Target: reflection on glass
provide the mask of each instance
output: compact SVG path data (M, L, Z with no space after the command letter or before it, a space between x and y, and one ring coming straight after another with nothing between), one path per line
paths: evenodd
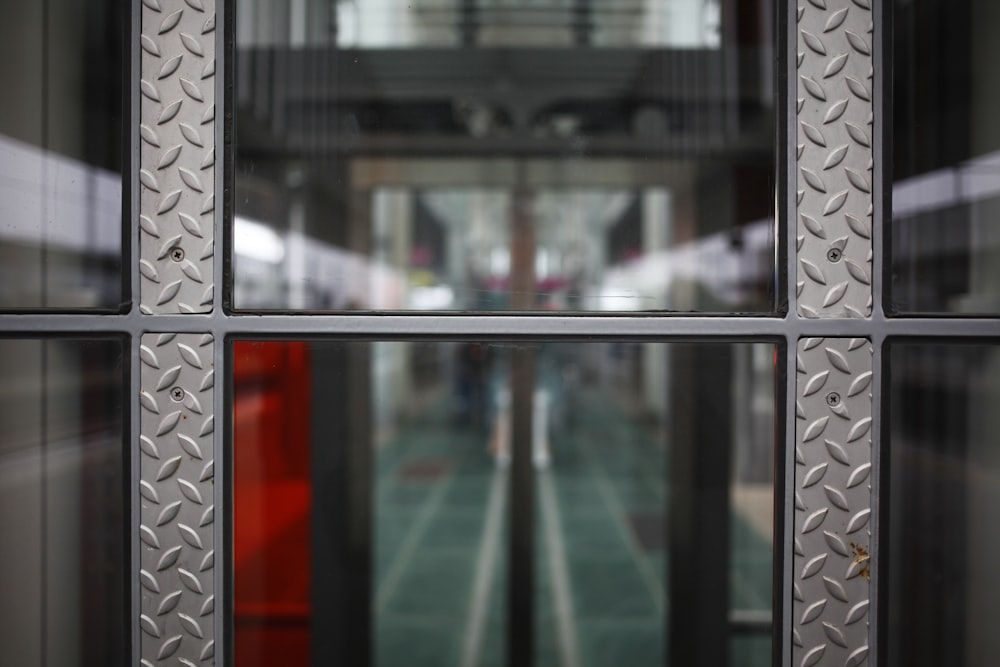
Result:
M240 0L237 16L235 306L242 309L637 311L768 311L774 309L773 124L770 1L754 0L727 14L716 0L636 0L620 3L467 1L416 3L388 0L333 3L308 0L279 7L257 0Z
M996 407L1000 398L1000 348L994 345L952 344L895 344L891 345L888 546L891 560L888 571L887 622L883 629L889 667L930 667L944 664L965 667L994 664L1000 645L995 619L1000 618L1000 582L995 564L1000 560L1000 533L997 529L997 514L1000 509L1000 450Z
M536 665L653 665L672 664L703 664L771 665L770 635L773 490L773 347L767 346L620 344L594 345L546 344L536 352L532 451L536 470L536 623ZM670 640L687 632L699 636L715 633L718 652L689 639ZM697 615L714 612L719 626L707 630L684 617ZM722 477L718 486L690 480ZM694 526L711 524L715 529L702 534Z
M548 344L241 342L235 344L234 539L236 662L243 667L266 664L415 666L508 664L510 587L534 591L535 665L661 664L707 650L684 638L703 632L721 639L718 665L770 665L773 484L774 349L771 345ZM532 488L535 501L534 577L511 582L512 501L525 482ZM514 351L528 349L534 357L534 375L512 372ZM679 607L702 613L671 615ZM530 417L516 410L530 403Z
M945 4L931 0L895 0L893 164L894 173L893 200L891 310L902 313L928 312L996 314L1000 309L1000 261L1000 224L1000 130L996 120L1000 107L993 65L999 48L995 36L1000 20L997 3L987 0L959 0Z
M234 541L236 663L240 665L457 665L461 654L477 665L503 665L504 558L506 499L505 475L490 459L488 416L496 413L488 383L503 383L492 375L488 350L479 346L398 344L240 343L235 344Z
M125 584L128 568L123 533L125 514L122 407L123 391L122 344L119 340L46 340L0 339L0 514L0 637L4 664L33 667L59 664L92 667L127 663L123 647L127 645Z
M489 463L488 449L493 395L505 381L493 373L495 356L482 345L423 345L377 344L372 347L373 391L373 421L378 424L381 446L376 460L374 497L375 537L374 542L373 605L375 648L373 664L383 666L461 664L503 667L506 588L506 475Z
M0 105L0 308L94 308L117 309L122 300L122 96L124 0L97 0L83 3L72 0L46 0L42 2L4 3L4 20L0 22L0 85L6 101Z
M406 0L345 0L336 5L337 45L356 49L441 47L475 44L487 46L571 46L581 41L598 47L617 47L642 46L684 48L717 48L720 43L720 8L718 0L617 0L613 3L596 3L556 0L528 3L505 0L440 0L415 4Z

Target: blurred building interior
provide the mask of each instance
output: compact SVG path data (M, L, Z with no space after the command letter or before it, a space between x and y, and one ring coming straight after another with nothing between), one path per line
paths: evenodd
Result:
M232 345L232 562L235 665L506 665L512 611L530 609L535 665L684 664L771 665L775 622L775 484L781 479L783 350L775 341L581 341L567 340L334 340L226 341ZM232 200L227 293L233 312L460 313L781 314L784 259L775 217L779 163L795 151L780 126L781 49L772 0L236 0L232 5L232 133L225 160ZM130 471L129 372L125 339L96 330L78 338L41 332L0 336L0 591L4 661L24 666L120 664L128 643ZM125 0L0 2L0 310L126 312L130 271L132 159ZM885 385L892 461L888 547L901 554L886 585L893 610L885 637L890 665L986 664L1000 646L988 625L999 616L992 509L1000 503L993 408L999 395L996 346L889 342ZM1000 305L1000 137L994 67L1000 2L894 0L891 218L885 229L889 315L994 315ZM530 549L511 562L510 516L531 515Z

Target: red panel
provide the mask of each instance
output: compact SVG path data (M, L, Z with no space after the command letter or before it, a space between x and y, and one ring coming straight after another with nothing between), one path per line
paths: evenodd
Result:
M307 343L291 342L239 342L234 345L234 584L235 664L244 667L279 665L292 667L309 664L309 623L311 491L309 473L310 375Z

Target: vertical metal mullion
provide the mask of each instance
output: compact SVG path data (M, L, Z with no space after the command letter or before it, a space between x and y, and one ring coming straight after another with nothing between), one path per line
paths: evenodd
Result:
M803 665L842 664L854 667L865 664L869 654L870 602L872 446L872 401L870 394L874 370L872 342L867 338L828 337L799 339L796 348L796 368L795 499L793 579L793 662Z
M216 639L215 665L233 665L234 614L233 596L226 593L234 590L232 557L233 551L233 532L230 528L233 505L233 471L234 463L233 446L234 442L232 373L234 353L232 343L223 335L218 335L215 342L214 358L216 377L213 398L217 408L215 451L216 466L214 495L216 511L215 542L218 553L216 575L214 582L216 605L213 619Z
M216 90L218 85L216 53L218 46L215 9L216 0L191 1L142 2L135 48L140 50L139 70L133 80L139 90L139 126L131 129L138 146L132 193L138 201L138 216L129 223L141 229L135 267L141 270L138 306L143 314L211 313L215 297L214 280L216 176Z
M775 493L775 504L781 503L780 510L775 511L776 521L780 521L780 529L776 530L773 551L775 561L774 596L781 596L774 603L773 617L781 624L772 634L776 641L772 655L772 666L777 667L791 667L794 625L793 610L793 585L792 564L794 560L795 520L795 477L796 469L795 448L796 426L797 338L793 335L788 335L783 346L784 361L782 383L776 383L776 391L783 391L783 426L776 435L777 449L775 460L781 460L783 465L776 470L784 473L780 477L783 493ZM789 251L790 263L794 263L795 252ZM779 478L776 474L776 484Z
M797 237L797 196L796 101L797 60L795 30L797 22L795 0L787 0L775 9L776 21L775 33L781 42L775 51L779 54L775 87L779 97L777 106L776 135L777 144L775 151L778 162L775 242L776 280L775 306L779 311L784 311L788 320L796 319L798 311L796 251Z
M122 475L126 480L123 491L127 509L123 514L128 517L129 522L125 532L125 543L128 547L129 576L128 583L124 588L130 600L127 609L129 622L124 636L128 637L130 662L134 665L140 665L141 656L141 632L138 620L141 614L140 571L140 543L138 535L138 528L141 522L141 509L138 492L140 481L138 435L140 427L140 396L141 386L139 351L140 347L140 335L133 334L128 337L128 348L122 352L127 358L128 386L130 390L127 398L128 414L126 436L127 447L124 459L128 465L128 475Z
M133 333L126 338L127 347L122 351L126 362L126 385L128 392L124 402L127 407L124 436L124 460L127 466L122 492L125 503L124 515L129 523L123 528L129 575L123 588L126 596L127 624L122 636L126 638L129 664L139 665L141 658L141 641L139 623L141 605L139 580L140 560L138 529L141 519L138 492L140 478L137 436L139 430L140 414L139 394L141 390L139 351L139 334ZM141 10L138 3L130 2L126 4L126 54L125 95L127 99L127 113L123 115L126 138L122 143L127 153L123 165L123 195L129 199L123 203L123 237L128 249L127 262L123 262L122 270L126 275L121 282L129 287L124 297L129 305L128 310L134 316L139 311L140 275L138 264L140 253L140 230L138 225L140 206L139 188L140 150L139 132L141 95L138 83L141 76L141 66L139 36L141 32Z
M797 153L796 102L797 70L797 2L793 0L776 3L776 34L779 40L778 76L776 82L779 99L776 137L779 171L776 211L779 232L784 224L784 237L776 233L777 291L776 305L784 310L789 324L798 317L797 265ZM793 588L792 565L794 561L795 509L794 497L796 464L794 443L796 427L796 337L788 334L784 346L784 382L776 385L776 389L783 398L783 429L777 442L775 459L783 462L782 493L775 493L775 504L782 508L774 513L782 528L776 531L773 552L776 576L772 585L774 590L773 616L780 624L772 634L776 641L772 650L772 666L777 667L791 667L793 639Z
M532 450L535 368L535 348L531 346L518 346L513 349L510 362L511 426L510 526L508 573L507 635L508 639L506 664L512 667L522 667L534 664L534 538L535 520L534 487L535 477Z
M235 0L215 0L216 30L214 49L216 72L214 80L215 119L213 137L216 157L213 182L216 213L213 217L212 281L215 286L210 307L218 322L225 323L226 308L231 294L229 278L232 274L227 249L232 248L231 238L232 228L227 221L232 219L234 197L229 195L233 180L233 156L235 133L235 86ZM212 394L216 412L214 449L215 471L214 502L216 510L214 537L217 553L214 583L215 609L212 617L215 639L215 664L224 665L232 664L234 625L232 590L232 531L228 529L232 512L233 430L232 363L233 357L231 345L225 334L227 327L215 327L214 367L216 379Z
M214 193L217 213L213 219L215 245L213 249L212 269L213 283L216 287L213 294L212 311L218 317L224 316L226 308L230 307L232 268L226 250L231 247L231 226L225 223L233 217L233 198L230 194L234 180L234 164L233 155L235 140L235 32L235 0L216 0L216 18L217 24L214 55L216 63L214 94L216 106L213 140L216 154L214 169ZM219 335L217 343L222 344L224 340Z
M730 503L732 408L730 400L719 400L718 378L732 378L733 354L730 343L719 346L695 343L674 345L671 357L671 421L669 433L671 448L668 482L668 541L670 552L667 578L671 601L664 625L668 638L667 665L703 664L724 666L729 659L730 521Z
M872 186L873 235L872 240L872 317L875 322L884 321L887 311L889 292L891 262L887 261L886 253L891 246L892 166L892 108L891 81L892 25L892 2L875 2L872 9L874 28L872 35L873 95L873 112L874 120L872 134L873 151Z
M776 209L784 225L784 238L778 237L777 259L782 262L779 271L779 286L786 289L781 295L785 300L786 320L790 324L798 318L797 259L797 94L797 42L798 0L787 0L784 4L778 2L776 33L783 42L779 51L783 56L777 86L780 101L776 135L779 141L776 152L782 169ZM778 454L785 464L781 495L775 494L782 504L782 512L775 512L782 520L782 542L775 541L773 553L781 576L775 579L780 600L775 601L774 618L780 618L780 630L774 633L779 639L772 652L772 664L776 667L792 667L794 623L793 612L793 576L795 525L795 476L796 470L795 449L796 425L797 337L790 333L786 338L784 384L776 388L783 393L784 427L782 439L778 441Z
M212 333L143 333L139 341L140 404L138 425L133 424L133 433L140 436L132 454L139 459L139 482L136 488L140 522L138 526L140 604L139 626L142 664L156 666L188 662L197 664L215 657L215 593L216 589L215 454L218 440L215 434L215 373L216 347Z
M786 491L787 529L792 531L792 555L786 562L785 579L791 579L790 613L790 658L786 665L842 664L851 667L872 663L871 648L874 639L871 572L877 484L878 403L882 338L877 323L884 321L881 305L881 195L881 82L875 71L881 46L881 3L867 0L797 0L787 16L786 36L795 67L789 66L789 96L794 91L795 108L787 127L794 156L788 171L789 205L796 217L789 219L789 277L794 279L789 318L864 319L865 338L843 336L832 325L829 337L795 339L794 369L790 359L786 403L793 428L785 437L793 458L792 487Z
M122 141L123 151L127 151L122 163L123 173L123 199L128 199L122 204L123 221L123 247L128 248L128 254L122 264L123 286L127 287L123 301L129 304L128 311L133 313L138 312L141 284L138 262L140 255L140 231L138 223L140 212L139 181L141 139L139 133L141 98L139 83L141 75L141 64L139 38L141 31L141 11L135 2L128 2L126 6L127 15L125 28L128 32L124 40L127 50L124 60L127 64L123 97L127 99L122 131L127 133L126 139ZM137 395L138 386L134 385L132 394Z
M214 169L214 190L217 214L213 218L215 244L212 261L213 283L216 287L212 300L212 311L218 322L225 324L226 311L231 305L232 264L228 249L233 247L231 236L234 198L230 191L234 183L235 117L235 74L236 0L216 0L216 28L215 50L216 70L214 91L216 104L214 135L216 158ZM215 659L217 665L233 664L234 628L233 596L227 593L233 591L233 532L230 528L233 505L233 399L232 382L233 354L232 345L226 336L227 326L216 327L214 358L216 377L212 399L216 407L215 474L214 500L216 509L214 537L218 554L214 590L216 602L213 621L216 640Z
M892 268L887 253L891 247L893 138L892 121L893 116L892 87L892 2L875 2L873 8L874 31L872 35L873 57L873 169L872 173L873 217L872 318L884 323L888 309L891 280L888 271ZM871 530L869 645L873 650L869 658L869 664L876 667L884 656L879 634L887 619L880 604L889 578L882 576L880 564L888 562L888 551L881 537L888 535L885 509L889 506L883 493L888 491L888 448L883 449L882 444L888 437L888 395L883 389L888 387L889 349L885 335L873 335L872 421Z
M130 483L127 490L131 555L131 660L146 665L195 664L216 658L216 627L224 606L224 577L216 577L216 545L223 545L224 483L215 484L215 463L222 441L215 433L216 407L225 396L225 383L214 376L225 369L224 341L215 341L209 319L200 333L181 334L156 321L159 314L219 313L221 294L215 289L224 268L218 258L216 202L223 198L222 160L216 158L226 124L216 120L216 102L225 88L216 73L217 57L225 47L217 29L216 0L130 3L130 82L128 205L131 255L128 267L132 304L129 316L130 345Z
M311 348L310 357L313 368L340 368L341 373L315 373L311 379L310 434L309 454L313 510L310 521L310 547L312 567L310 587L310 658L314 665L340 664L365 666L373 664L374 635L373 536L372 531L375 499L372 487L373 463L371 423L370 365L373 343L314 344Z
M886 561L887 552L881 539L887 524L881 513L883 506L889 506L882 498L883 490L888 491L888 465L883 465L883 451L881 444L886 434L884 430L887 424L888 404L888 395L883 392L883 387L887 386L889 357L889 349L885 336L873 336L872 345L873 349L871 394L872 400L871 456L872 470L870 478L871 515L869 576L870 580L868 644L872 649L868 659L868 666L877 667L882 656L879 635L883 620L880 602L884 586L879 564ZM875 298L875 308L880 310L879 298Z
M795 187L797 207L795 248L798 256L795 278L798 301L796 312L805 318L872 318L872 275L873 185L873 45L873 14L870 0L798 0L796 20L786 33L796 48L796 105L794 146L796 153Z
M507 662L512 667L534 665L534 589L535 524L533 438L534 389L536 378L536 348L528 345L514 347L510 363L512 473L510 477L510 518L508 627L507 636L509 640ZM510 303L514 310L531 311L535 298L535 271L536 233L534 215L534 193L526 183L525 165L520 161L516 166L516 182L512 191L510 212L511 268Z

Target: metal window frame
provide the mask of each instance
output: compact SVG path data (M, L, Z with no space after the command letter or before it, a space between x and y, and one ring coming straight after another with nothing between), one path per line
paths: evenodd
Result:
M876 649L858 662L878 663L878 627L886 620L877 607L884 590L880 569L879 484L885 480L883 375L888 371L885 346L891 339L1000 339L1000 317L888 317L886 309L886 253L891 211L891 133L887 119L891 117L891 3L878 0L802 0L777 2L779 103L778 190L778 273L789 278L779 281L780 312L774 315L662 315L636 316L512 314L497 315L339 314L234 314L223 290L214 290L202 313L156 313L139 305L143 292L141 262L150 251L141 238L139 222L149 182L141 173L144 156L138 127L150 110L142 105L140 81L156 48L142 50L143 19L154 11L160 21L178 11L222 14L215 35L224 28L225 38L216 38L212 47L218 68L212 86L201 86L200 95L211 95L225 108L216 118L210 137L222 159L211 168L215 201L224 203L208 214L217 243L202 267L215 285L230 287L229 262L225 254L230 246L232 158L231 152L233 120L231 42L233 0L132 0L129 57L130 79L128 125L131 146L125 180L130 242L122 254L132 262L125 280L133 306L117 315L96 312L0 314L0 335L11 337L123 335L129 337L129 437L126 458L133 484L127 501L131 535L130 579L131 585L130 633L132 664L160 664L142 626L141 549L141 429L147 414L142 344L156 334L178 334L181 340L215 339L210 362L219 378L229 377L230 338L319 337L337 340L444 340L449 339L496 340L526 339L661 341L770 341L785 349L778 432L785 435L775 461L783 476L775 480L776 518L774 556L781 577L774 581L776 633L773 664L785 667L813 664L823 657L793 643L802 620L795 614L796 506L798 420L796 414L800 375L795 352L806 338L867 339L871 343L870 460L870 602L864 641ZM800 264L797 194L803 162L799 154L797 94L790 87L799 86L802 13L823 10L829 15L846 8L850 12L870 9L874 28L870 42L874 76L871 94L873 169L871 179L872 230L871 311L865 318L804 317L795 280ZM220 602L199 629L207 641L215 638L214 660L231 665L226 631L231 625L231 601L225 576L215 576L209 593ZM226 517L231 489L227 464L217 468L212 499L220 517ZM211 439L212 457L226 464L231 432L230 419L219 419ZM213 404L201 408L224 415L231 415L232 401L225 381L204 390ZM230 550L226 521L217 519L203 534L219 552ZM175 645L169 659L185 658L198 665L201 654Z

